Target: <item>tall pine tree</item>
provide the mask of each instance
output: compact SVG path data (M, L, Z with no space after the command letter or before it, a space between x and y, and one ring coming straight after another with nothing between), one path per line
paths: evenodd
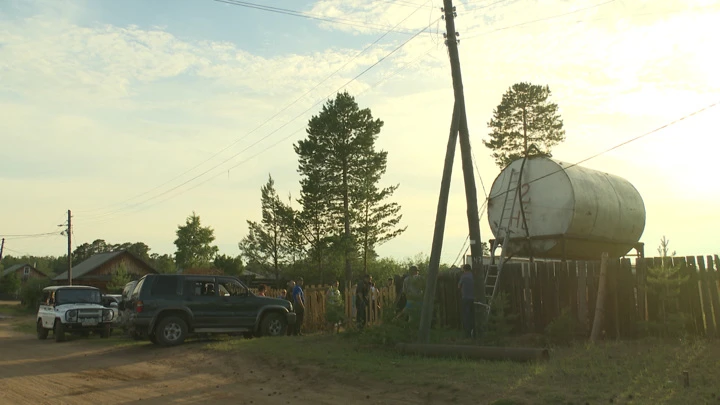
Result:
M549 86L534 85L529 83L522 82L513 85L502 97L502 101L493 112L493 116L488 125L491 129L489 141L483 141L484 145L493 151L492 155L499 167L503 168L513 161L524 156L551 156L551 148L565 140L565 133L562 120L558 113L558 105L549 101L550 93Z
M343 251L346 282L352 280L352 261L358 253L356 233L361 227L366 236L368 249L402 231L394 232L399 220L399 206L385 203L385 199L391 196L395 188L378 190L376 185L385 171L387 153L375 151L375 142L383 125L381 120L373 118L370 109L360 109L354 98L347 93L337 93L336 99L327 101L320 113L310 119L307 130L308 137L294 146L299 158L299 172L301 176L301 203L303 207L303 218L318 247L327 248L326 243L330 240ZM368 219L397 218L397 221L387 219L373 226L368 226L367 221L360 227L358 223L362 207L367 212L363 217ZM383 216L375 211L385 206L392 211Z
M271 272L275 274L276 280L280 279L281 267L285 264L289 253L287 241L290 230L290 210L280 199L275 189L273 177L269 176L266 184L261 187L261 204L262 218L260 222L247 221L248 227L248 235L238 244L241 254L248 260L248 266L254 265L259 266L266 272Z

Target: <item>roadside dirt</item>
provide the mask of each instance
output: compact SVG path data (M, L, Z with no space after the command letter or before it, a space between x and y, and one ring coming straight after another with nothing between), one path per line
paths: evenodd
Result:
M150 343L123 347L111 347L79 338L63 343L55 343L51 338L41 342L35 336L13 332L10 319L0 319L0 404L269 404L379 404L414 404L447 403L450 398L440 398L439 394L412 388L335 376L321 368L301 367L284 370L237 353L221 353L205 349L203 343L191 343L171 348L160 348Z

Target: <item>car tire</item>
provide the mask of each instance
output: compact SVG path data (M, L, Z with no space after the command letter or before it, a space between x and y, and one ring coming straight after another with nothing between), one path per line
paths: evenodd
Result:
M64 342L65 340L65 327L63 323L58 319L56 319L54 325L53 332L54 338L56 342Z
M38 320L37 323L37 336L39 340L43 340L47 339L49 331L45 328L44 328L42 324L42 320Z
M265 315L261 323L261 335L264 336L276 337L279 336L285 336L287 332L287 321L284 316L276 312L272 312Z
M175 346L183 343L187 335L188 327L186 322L178 316L169 316L160 320L160 321L153 332L158 343L162 346Z

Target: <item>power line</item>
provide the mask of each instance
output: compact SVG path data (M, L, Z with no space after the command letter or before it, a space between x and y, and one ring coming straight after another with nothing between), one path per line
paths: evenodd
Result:
M573 11L565 13L534 20L521 23L504 27L491 30L486 32L475 34L476 35L465 36L462 40L466 40L493 33L504 30L515 28L522 26L551 20L563 17L592 9L615 2L615 0L610 0L608 1L590 6Z
M385 25L359 22L358 21L335 17L327 17L309 13L289 9L267 6L264 5L237 0L212 0L218 2L243 7L271 12L281 14L299 17L327 22L365 28L370 28L384 30L389 28L394 32L408 34L412 31L402 30L398 30Z
M528 185L538 181L583 163L633 142L660 131L712 108L720 105L720 101L718 101L675 120L670 122L650 131L625 141L612 147L590 156L584 159L552 172L527 182ZM511 191L508 190L493 196L493 198L502 196Z
M252 144L215 166L192 178L164 192L127 207L133 208L163 196L201 177L228 162L269 137L285 127L292 122L302 117L327 99L352 83L379 64L391 56L414 39L440 19L438 18L419 31L388 53L331 93L314 104L297 116L256 141ZM186 191L193 189L217 177L238 167L271 147L276 145L294 135L296 133L291 134L253 156L238 163L204 180ZM122 211L124 209L119 209L112 212L100 215L96 217L90 218L90 220L96 219ZM166 199L159 202L163 202L182 194L181 193Z
M119 207L117 210L95 216L92 218L100 218L123 210L122 206L131 201L148 194L189 173L213 159L260 129L301 100L346 67L352 62L362 55L393 31L389 30L372 43L356 54L344 64L296 99L269 118L253 129L233 142L200 163L167 181L147 191L134 196L117 204L113 204L108 208L115 207ZM422 8L418 8L394 26L398 26L418 12ZM237 156L237 154L208 170L210 171L216 168ZM91 212L100 210L102 208L80 211L78 212ZM258 143L257 142L242 150L241 153ZM272 132L274 133L283 128L284 125ZM138 204L131 204L131 208ZM286 123L287 124L295 120L294 119Z
M0 237L8 239L28 238L41 237L55 235L60 233L56 232L44 232L46 233L26 234L12 234L0 235Z

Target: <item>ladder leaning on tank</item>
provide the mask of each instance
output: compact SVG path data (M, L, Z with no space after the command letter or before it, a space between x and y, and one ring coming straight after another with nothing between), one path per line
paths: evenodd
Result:
M499 237L494 241L490 251L491 256L491 260L485 275L484 285L487 302L483 305L488 314L491 309L493 301L497 294L500 277L506 257L506 250L510 240L512 213L514 212L520 187L516 183L514 192L510 192L516 176L521 174L512 168L504 200L503 207L498 225L498 236L502 235L502 243ZM501 253L498 259L494 254L498 247L501 247ZM510 199L512 199L512 203L508 204Z

